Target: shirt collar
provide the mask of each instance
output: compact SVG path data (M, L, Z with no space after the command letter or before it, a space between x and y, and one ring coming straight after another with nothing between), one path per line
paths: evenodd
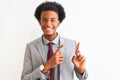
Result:
M49 42L53 42L52 43L57 45L58 43L59 45L59 40L60 38L59 33L56 38L53 40L51 41L47 40L43 35L43 42L46 46Z

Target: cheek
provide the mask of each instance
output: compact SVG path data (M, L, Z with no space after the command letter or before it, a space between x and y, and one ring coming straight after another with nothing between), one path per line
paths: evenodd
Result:
M53 25L55 28L56 29L59 27L59 23L57 23Z
M57 30L58 26L56 25L54 25L53 29L54 27L54 30Z

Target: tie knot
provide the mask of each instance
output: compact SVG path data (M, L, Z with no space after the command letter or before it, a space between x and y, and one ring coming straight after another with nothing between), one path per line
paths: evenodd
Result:
M47 44L49 47L52 46L52 42L48 42L50 43Z

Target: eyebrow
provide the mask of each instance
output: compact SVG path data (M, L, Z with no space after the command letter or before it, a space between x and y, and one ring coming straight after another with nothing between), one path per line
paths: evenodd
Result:
M48 19L44 17L42 18L40 19ZM53 19L58 19L56 18L50 18Z

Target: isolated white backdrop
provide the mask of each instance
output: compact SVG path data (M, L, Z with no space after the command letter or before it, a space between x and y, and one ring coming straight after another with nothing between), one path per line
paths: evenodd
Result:
M55 0L60 3L64 6L66 13L66 18L62 23L59 28L58 31L61 35L68 38L73 39L81 43L80 49L83 55L85 55L87 59L86 65L87 71L88 69L89 76L87 80L120 80L119 74L120 70L120 54L120 28L119 30L120 24L120 4L119 0ZM26 44L31 41L41 36L42 32L37 21L34 17L34 14L35 8L42 2L46 0L0 0L0 80L20 80L22 70L24 54Z

